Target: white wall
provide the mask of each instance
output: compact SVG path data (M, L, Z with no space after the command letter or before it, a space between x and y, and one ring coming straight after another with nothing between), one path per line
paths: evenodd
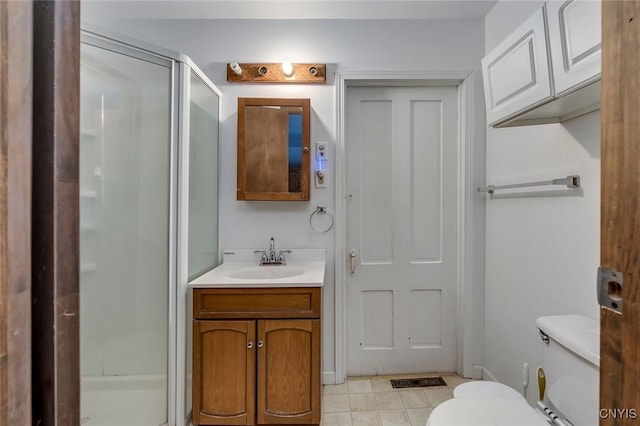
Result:
M527 394L531 403L538 394L535 384L535 368L542 365L542 345L534 321L541 315L578 313L598 318L595 284L596 269L599 263L600 155L600 119L597 111L561 124L487 130L486 155L487 183L495 185L557 178L579 173L584 193L582 197L495 199L487 202L486 219L485 367L496 380L522 390L522 362L528 362L531 368L531 385ZM485 22L485 36L487 52L545 2L522 2L500 1L487 16Z
M334 189L335 161L333 154L329 160L328 189L312 189L310 202L258 202L236 201L236 113L238 97L307 97L311 99L312 112L311 141L335 141L336 110L334 70L365 70L476 71L476 88L480 88L479 63L484 51L484 37L483 20L478 19L450 21L410 20L247 20L139 21L113 22L107 25L121 33L188 55L201 67L223 92L221 120L221 143L220 248L245 248L266 247L270 236L275 237L277 247L308 248L327 248L328 261L324 299L323 369L326 381L331 380L334 369L334 246L336 236L333 231L323 235L316 234L308 227L309 216L319 204L325 204L335 213ZM328 64L328 80L326 85L282 85L226 84L226 62L278 62L283 60L298 62L319 62ZM480 345L481 324L475 341ZM483 323L480 313L475 325ZM482 354L478 349L476 364Z

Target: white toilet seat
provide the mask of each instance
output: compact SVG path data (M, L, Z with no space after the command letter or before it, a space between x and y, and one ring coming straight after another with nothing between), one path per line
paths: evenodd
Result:
M454 398L488 398L507 399L523 401L525 400L523 396L513 388L497 382L489 381L475 381L461 384L455 387L453 391Z
M446 401L434 408L425 426L547 426L550 424L523 400L516 400L495 398L455 398Z

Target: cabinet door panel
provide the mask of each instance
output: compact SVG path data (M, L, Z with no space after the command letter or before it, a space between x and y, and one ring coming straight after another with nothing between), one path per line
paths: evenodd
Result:
M601 3L597 1L583 1L570 0L547 2L546 9L555 89L556 95L561 95L565 92L573 90L599 78L601 71Z
M482 59L482 66L486 106L488 123L492 124L516 113L548 101L552 96L551 81L550 81L543 8L541 8Z
M258 424L293 423L297 424L312 423L319 423L320 419L320 325L320 320L260 320L258 324L258 342L262 342L262 347L258 349Z
M251 425L255 423L255 321L200 321L194 320L193 393L193 424L208 425L224 424L229 425Z

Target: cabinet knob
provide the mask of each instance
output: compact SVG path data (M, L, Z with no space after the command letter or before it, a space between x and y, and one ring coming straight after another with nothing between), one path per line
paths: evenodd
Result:
M251 341L250 340L247 344L247 348L250 349L254 348L253 347L253 342Z
M258 349L259 348L262 348L264 344L262 340L259 340L257 344Z

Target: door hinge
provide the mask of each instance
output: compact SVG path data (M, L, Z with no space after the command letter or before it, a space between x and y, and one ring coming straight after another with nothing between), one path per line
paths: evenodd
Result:
M598 269L597 283L598 303L602 306L622 314L622 296L623 274L616 270L600 267Z

